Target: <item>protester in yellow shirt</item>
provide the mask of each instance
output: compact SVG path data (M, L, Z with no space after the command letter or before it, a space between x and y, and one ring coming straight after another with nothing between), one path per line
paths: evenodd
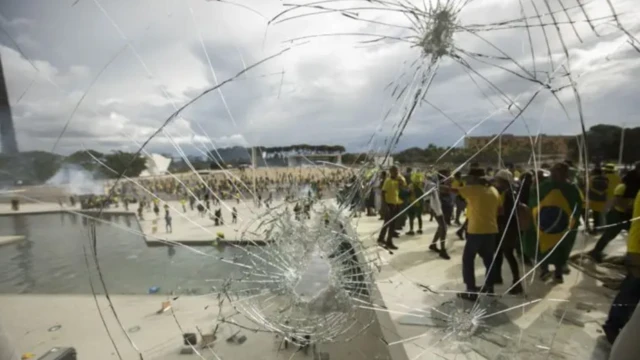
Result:
M631 212L633 203L633 199L625 198L626 185L623 183L619 183L616 187L613 193L613 198L612 207L607 214L606 218L607 222L607 227L593 249L588 253L597 263L602 261L603 252L609 242L619 235L621 231L629 228L629 220L631 217Z
M631 225L627 242L627 256L626 261L628 270L628 274L621 284L619 292L613 301L608 317L603 327L607 340L612 344L635 310L640 300L640 192L637 193L633 206L633 212Z
M400 190L406 186L406 181L398 172L398 168L394 166L389 169L389 177L386 178L382 186L382 198L384 199L386 206L386 210L384 216L384 224L378 238L378 244L387 248L395 250L398 247L393 244L393 238L396 227L396 218L403 202L400 198Z
M614 196L614 192L616 188L622 181L613 164L606 164L603 168L604 176L607 177L608 181L607 195L608 199L612 199Z
M496 188L490 185L486 178L484 169L474 168L469 171L469 176L465 181L465 186L459 189L459 193L465 200L467 204L467 216L468 224L466 241L462 257L463 277L467 292L458 294L461 299L476 301L478 290L493 292L493 280L489 272L496 246L496 236L499 232L497 219L500 206L500 195ZM485 283L481 289L476 288L474 265L476 254L481 256L486 269Z
M634 201L633 208L632 216L630 220L631 224L627 241L627 254L633 258L629 263L636 271L640 269L640 192L638 192ZM635 274L640 278L640 270Z

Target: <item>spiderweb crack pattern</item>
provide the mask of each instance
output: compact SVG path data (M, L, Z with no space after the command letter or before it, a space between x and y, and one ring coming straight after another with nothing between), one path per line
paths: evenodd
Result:
M371 38L360 43L365 44L407 43L421 50L419 56L397 80L389 85L395 106L399 105L399 122L394 125L395 133L387 143L386 154L395 146L419 104L427 103L438 110L436 106L425 100L433 79L436 75L441 58L447 57L462 66L475 86L488 98L474 76L487 86L505 105L504 109L513 116L505 128L475 154L485 149L512 125L517 120L524 120L525 112L542 91L547 91L557 103L569 121L574 117L572 112L557 94L566 89L573 93L577 115L584 137L586 133L581 97L578 91L576 79L585 74L572 71L572 57L563 25L568 25L580 43L585 41L575 24L586 23L596 37L602 36L603 28L614 27L621 36L617 42L621 45L627 44L637 51L637 38L617 20L621 15L617 13L610 1L605 1L612 13L597 18L593 17L582 2L545 1L528 1L530 7L519 1L521 18L485 24L465 24L457 18L471 1L430 1L419 4L408 1L364 1L360 2L322 1L294 4L273 19L271 23L279 23L305 17L337 13L352 20L375 25L380 32L338 33L307 35L291 39L292 42L313 38L349 36ZM531 61L528 65L507 54L482 34L512 29L525 28L529 44ZM448 333L436 343L453 335L465 338L482 324L482 319L496 314L484 315L489 311L477 301L469 311L454 311L449 314ZM537 90L525 92L513 99L482 73L488 67L492 67L538 86ZM541 56L535 52L532 33L536 30L541 30L547 51L548 68L544 70L539 60ZM456 45L456 36L467 35L486 45L490 52L470 51ZM380 14L401 13L406 19L406 24L384 22ZM537 171L534 144L538 142L538 134L533 137L530 133L534 167ZM586 147L581 146L581 165L589 162ZM551 44L550 35L556 36L560 44ZM497 313L515 310L524 306L517 305ZM478 123L471 131L496 114L494 113ZM558 63L558 50L564 55ZM582 166L588 179L588 166ZM386 120L392 112L388 111L382 121ZM473 156L455 170L461 169ZM423 335L403 340L412 341ZM486 66L476 68L474 62ZM419 353L416 358L423 356L426 350ZM404 78L409 78L409 82L400 82ZM541 13L540 4L547 12ZM503 111L492 102L498 111ZM586 186L587 193L589 188L588 180Z
M332 219L327 222L318 218L310 225L297 221L291 212L280 209L271 211L264 216L274 219L266 222L269 226L265 230L269 244L256 250L256 260L251 260L254 269L247 274L249 278L266 279L267 286L249 300L240 302L236 308L256 323L284 336L288 341L301 345L306 337L311 343L336 341L344 338L348 331L352 336L367 327L370 323L361 324L354 314L358 309L356 301L368 297L372 280L371 269L357 260L362 244L353 236L355 232L348 218L335 209L321 209ZM311 284L306 274L310 271L322 273L324 277Z

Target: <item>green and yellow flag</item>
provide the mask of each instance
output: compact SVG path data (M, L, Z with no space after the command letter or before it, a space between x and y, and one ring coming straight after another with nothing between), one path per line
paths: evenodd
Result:
M570 183L562 183L546 180L539 185L539 198L536 190L532 188L529 204L532 214L532 225L525 235L523 245L526 255L532 258L536 255L537 249L538 260L542 260L561 240L562 242L548 259L549 263L555 263L565 261L569 256L574 244L577 233L577 229L582 211L582 197L577 187Z

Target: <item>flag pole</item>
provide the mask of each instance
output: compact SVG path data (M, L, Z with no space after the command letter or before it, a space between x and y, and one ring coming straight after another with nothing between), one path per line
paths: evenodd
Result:
M625 129L625 125L624 123L622 124L621 135L620 144L618 161L618 165L621 166L622 166L623 153L624 145Z

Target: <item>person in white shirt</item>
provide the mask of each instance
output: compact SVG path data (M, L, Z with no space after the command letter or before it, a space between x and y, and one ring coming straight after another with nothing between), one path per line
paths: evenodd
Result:
M434 179L426 180L425 193L428 193L427 198L429 200L431 211L437 221L438 227L433 238L432 243L429 247L430 250L438 253L441 258L448 260L450 259L445 247L447 231L447 225L443 213L439 193L439 182L444 176L439 172ZM438 249L437 243L440 242L440 249Z

